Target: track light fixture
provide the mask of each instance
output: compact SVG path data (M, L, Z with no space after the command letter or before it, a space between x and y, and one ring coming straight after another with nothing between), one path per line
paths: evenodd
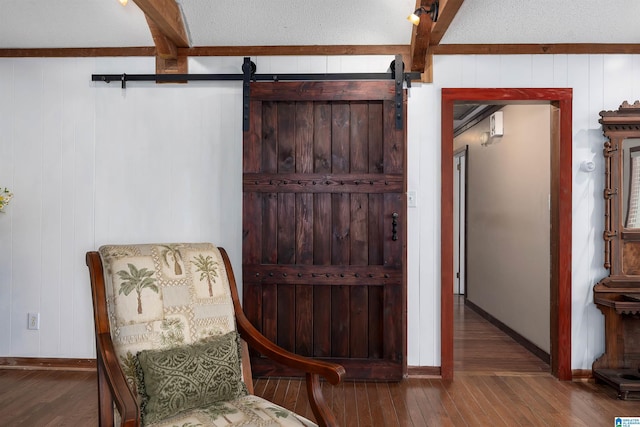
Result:
M407 18L413 25L417 26L420 22L420 16L423 14L428 13L432 21L432 22L436 22L438 18L439 8L439 0L434 0L429 9L427 9L423 6L417 9L411 14Z
M128 2L128 0L119 0L119 2L123 5L121 6L126 6Z

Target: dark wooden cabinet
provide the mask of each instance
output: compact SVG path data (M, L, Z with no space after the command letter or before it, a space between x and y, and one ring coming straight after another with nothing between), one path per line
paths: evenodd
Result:
M640 104L637 100L632 106L625 101L617 111L600 111L602 129L607 139L604 144L605 172L605 230L603 235L605 243L605 266L609 271L609 275L594 286L594 302L605 316L605 353L591 365L595 379L616 388L621 399L640 398Z

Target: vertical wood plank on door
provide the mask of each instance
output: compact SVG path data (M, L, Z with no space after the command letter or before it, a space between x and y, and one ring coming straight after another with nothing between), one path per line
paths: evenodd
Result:
M295 171L298 173L313 173L314 146L313 142L314 138L314 104L311 102L297 102L295 108Z
M277 171L277 129L277 104L272 102L262 102L262 138L261 142L262 148L262 166L260 171L264 173L272 173Z
M363 286L350 287L350 357L367 358L368 353L369 298L368 294L369 288L363 282ZM352 102L350 105L351 109L350 144L350 170L351 174L367 173L369 166L369 122L368 102ZM350 252L350 265L368 265L368 259L368 195L364 193L355 193L351 195Z
M384 219L384 194L369 194L369 201L368 230L369 250L369 265L383 265L384 261L383 257ZM383 288L380 286L370 286L368 291L369 303L368 321L369 345L369 357L374 358L382 358L382 309L381 302L383 299Z
M383 173L384 169L383 144L383 134L382 130L383 122L383 110L381 101L374 103L370 103L368 109L368 141L369 145L368 150L369 154L368 159L368 173Z
M314 107L313 153L313 171L318 174L331 172L332 168L331 135L332 129L331 124L332 110L332 106L325 102L315 102Z
M266 102L263 104L262 137L262 162L261 173L276 173L278 166L278 107L276 103ZM262 256L261 263L270 264L277 263L278 256L277 239L272 237L272 230L277 230L278 222L278 193L265 193L263 197L263 204L262 215L263 219L262 240ZM272 283L262 284L262 333L272 341L277 342L278 334L277 313L278 309L277 302L277 285Z
M296 169L296 127L296 106L294 102L277 103L277 173L282 174L293 173ZM296 229L295 216L296 195L292 193L278 193L277 226L276 232L277 244L277 264L286 265L295 264ZM290 284L278 284L277 289L277 343L284 348L291 351L295 350L295 324L296 319L295 302L295 286Z
M324 193L314 195L314 212L313 216L314 244L314 265L330 265L332 257L331 247L332 239L331 216L331 194ZM329 325L331 325L331 312L333 311L331 295L331 287L328 286L314 285L313 302L314 309L313 314L314 334L314 356L319 357L326 357L331 355L331 337L332 331Z
M295 173L312 173L314 165L314 106L312 102L297 102L295 114ZM314 257L313 246L314 241L313 214L314 201L311 193L296 194L296 209L295 216L296 220L295 245L297 264L312 265ZM295 310L296 316L295 326L296 334L295 353L310 357L313 353L313 286L300 284L296 288Z
M294 103L277 103L277 156L278 160L277 169L277 173L291 173L295 171L295 161L296 157L295 148L296 143L295 138L296 107Z
M384 287L382 314L384 321L382 339L384 344L383 351L383 357L400 363L403 352L403 337L401 333L405 321L406 305L402 282L388 282ZM384 246L384 267L402 268L403 252L402 242L404 242L406 218L401 214L407 212L404 208L404 193L385 193L384 198L384 205L383 218L392 218L393 213L398 213L396 232L399 240L392 240L392 230L384 230L383 238ZM402 173L404 169L405 156L404 141L402 134L395 131L395 112L393 102L384 101L383 126L384 142L383 146L384 166L385 173ZM391 224L390 220L384 224ZM403 307L399 311L398 307Z
M350 168L352 173L366 173L368 169L369 149L368 139L369 135L368 120L369 122L368 103L360 102L350 102L350 139L349 143L350 157Z
M368 227L368 265L383 265L384 261L383 256L384 228L385 223L384 210L384 196L380 194L369 194L368 199L369 204ZM369 149L368 168L368 173L384 173L383 126L383 102L369 103L368 136ZM382 358L383 334L382 330L383 316L381 301L383 301L383 288L379 286L370 286L368 292L369 301L368 322L368 350L370 358Z
M332 206L332 230L331 265L349 265L350 261L350 198L349 194L343 193L331 194ZM335 357L348 357L349 353L350 296L349 287L344 285L335 285L331 287L331 320L332 354Z
M263 197L262 193L253 192L249 193L245 192L243 195L243 240L251 243L243 243L243 259L246 264L257 264L261 262L262 258L262 216ZM262 287L259 281L253 281L256 279L244 271L243 280L246 285L243 289L243 309L247 317L259 331L263 332L262 321Z
M332 107L331 124L331 172L336 173L348 173L350 165L350 150L349 146L350 132L350 109L348 103L334 103Z
M254 102L250 104L250 116L251 118L249 131L244 136L245 142L243 145L243 173L256 173L261 171L262 153L262 141L261 137L263 128L262 123L262 119L263 115L259 113L262 111L262 102Z
M364 281L361 286L355 286L350 288L350 357L364 358L368 357L369 298L369 288ZM351 265L367 265L368 261L368 243L367 239L368 235L367 229L368 215L368 198L367 194L352 194L351 197Z
M296 195L292 193L280 193L278 197L278 213L277 244L278 256L277 263L284 265L294 264L296 262L295 255L295 220L295 205ZM277 332L278 338L277 343L284 348L291 351L295 350L295 286L290 284L279 284L277 287Z
M331 195L332 205L332 230L331 265L350 265L350 197L348 193L335 193ZM350 298L349 288L343 285L338 285L331 288L331 318L332 356L337 357L349 357L349 350ZM350 166L350 150L349 146L350 134L350 107L348 103L334 103L332 107L331 132L332 173L348 173Z
M322 193L313 195L313 265L331 265L331 245L332 241L331 216L331 193ZM313 291L313 356L318 357L326 357L331 355L331 314L332 310L331 297L331 287L315 285ZM330 173L332 169L331 136L331 128L332 106L325 102L315 102L313 109L314 120L313 143L313 173Z
M242 252L243 262L247 264L259 264L262 259L262 220L263 194L256 192L243 192L243 239ZM244 135L243 154L243 173L256 173L261 171L262 165L262 132L263 128L262 119L262 102L255 102L250 104L250 130ZM243 309L247 317L258 330L262 332L262 285L258 282L253 282L254 278L243 272L243 279L246 284L243 289Z
M295 324L296 332L296 336L295 353L311 357L313 348L313 287L309 285L300 284L296 286L295 306L296 318ZM313 262L313 194L296 194L296 230L295 234L296 242L296 260L298 264L311 265Z

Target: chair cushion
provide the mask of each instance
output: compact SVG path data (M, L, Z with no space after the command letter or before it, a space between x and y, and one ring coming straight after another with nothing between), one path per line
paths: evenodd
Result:
M165 349L197 342L208 337L225 334L236 329L234 312L228 278L223 259L218 248L209 243L171 243L165 244L110 245L100 247L99 251L103 265L106 298L113 344L128 382L132 388L136 387L135 357L139 351L152 349Z
M185 410L201 407L206 407L217 402L236 399L247 394L247 389L242 380L240 365L241 353L239 335L234 330L222 336L209 338L193 344L158 350L144 350L137 353L137 368L138 390L142 398L141 407L143 423L148 424L177 414Z
M146 425L149 427L182 427L187 426L216 427L220 426L229 427L275 427L279 426L286 427L317 427L317 425L305 418L269 401L253 395L248 395L231 401L215 403L205 408L189 410L158 422Z

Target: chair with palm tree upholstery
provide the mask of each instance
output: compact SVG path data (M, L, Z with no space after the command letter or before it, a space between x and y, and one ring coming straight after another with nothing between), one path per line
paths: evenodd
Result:
M247 344L256 351L278 362L305 372L309 402L317 423L322 426L338 425L322 396L320 377L335 385L340 382L345 372L342 366L299 356L284 350L268 340L253 327L243 313L239 302L234 275L226 251L207 243L170 244L110 245L88 253L86 259L91 278L97 350L98 388L100 425L148 426L311 426L316 424L301 416L254 395Z

